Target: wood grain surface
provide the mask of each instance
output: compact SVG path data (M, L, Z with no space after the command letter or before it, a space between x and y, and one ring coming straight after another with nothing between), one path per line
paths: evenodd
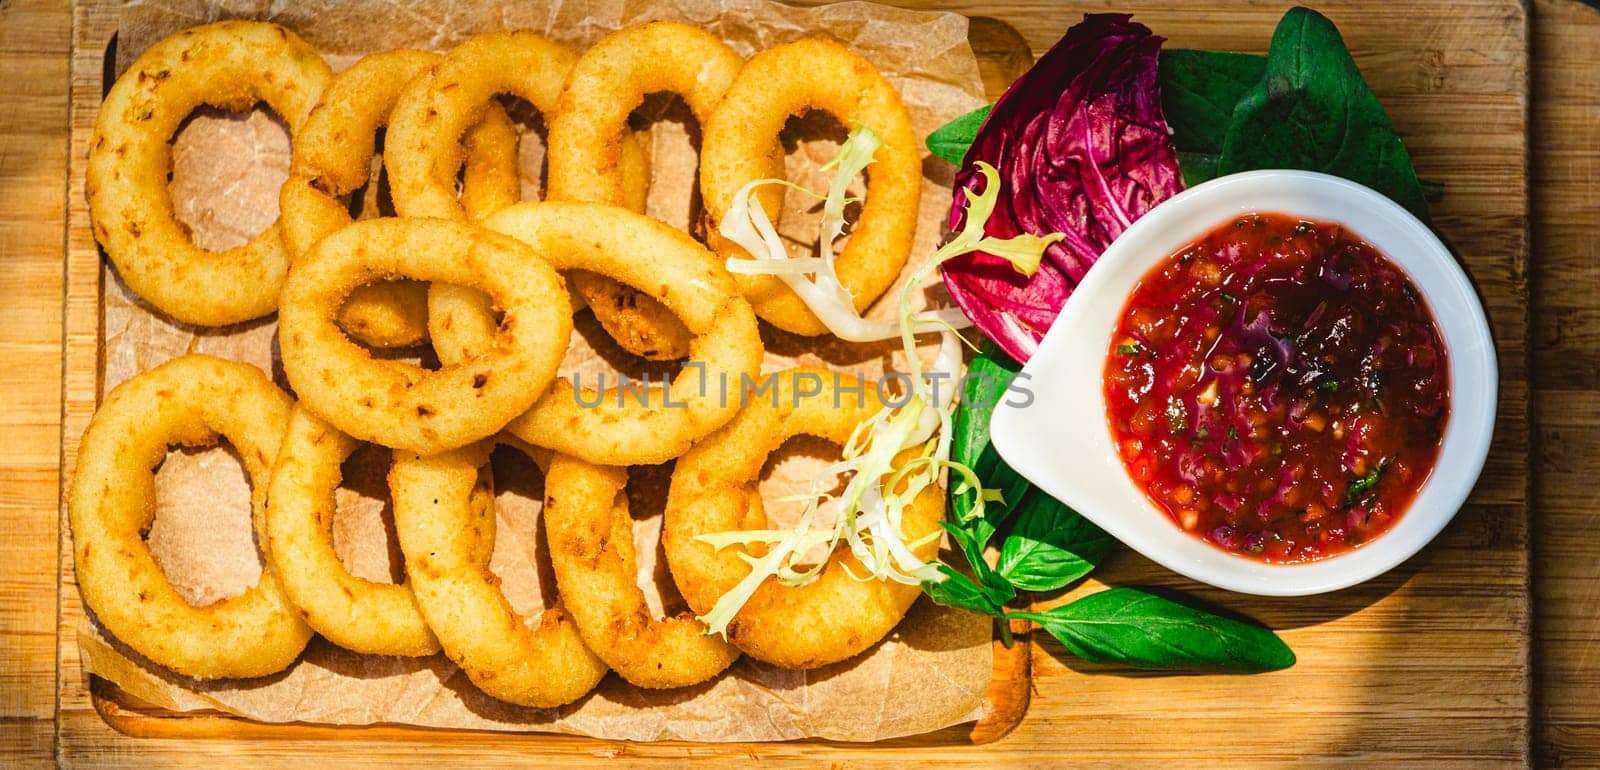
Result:
M349 729L329 738L132 739L111 731L89 707L71 638L78 608L75 585L63 584L57 618L58 445L70 456L92 406L96 334L95 293L74 282L66 301L67 379L61 381L63 211L83 222L81 176L66 190L68 14L43 2L0 3L0 178L0 286L5 302L0 511L0 745L8 764L289 766L336 758L357 766L450 760L505 764L537 760L589 766L636 755L674 762L885 765L936 759L975 765L1003 761L1187 765L1197 759L1268 766L1401 760L1410 765L1517 765L1529 760L1527 567L1527 243L1524 169L1528 15L1534 23L1535 342L1538 379L1537 644L1536 747L1541 763L1600 763L1595 611L1599 528L1589 513L1600 450L1592 428L1600 419L1600 312L1594 260L1600 237L1600 196L1591 180L1600 165L1596 12L1567 3L1429 2L1398 9L1379 3L1318 3L1339 25L1428 177L1446 180L1449 192L1437 210L1439 228L1467 262L1485 295L1500 344L1506 394L1494 457L1473 502L1438 543L1398 572L1361 589L1314 601L1272 602L1197 592L1281 627L1303 662L1290 672L1256 677L1154 677L1111 669L1084 674L1054 643L1039 646L1033 707L1017 732L984 749L929 745L925 738L872 747L638 745L582 740ZM1178 45L1261 50L1281 6L1117 2ZM1006 19L1041 51L1085 8L1022 2L954 9ZM1109 580L1189 587L1126 553L1107 571ZM80 45L72 76L76 94L98 93L98 53ZM93 242L80 229L69 236L67 270L93 271ZM110 32L90 5L76 8L78 38L103 42ZM73 106L77 126L92 120L92 102ZM81 173L83 134L77 135L70 155ZM56 435L65 391L66 427Z
M57 513L60 436L63 257L69 21L68 9L46 1L0 4L0 246L0 406L0 598L0 714L0 748L9 763L32 766L48 763L54 755L56 689Z
M1535 758L1540 767L1600 767L1600 518L1595 514L1600 502L1600 320L1600 10L1573 3L1550 3L1535 6L1532 133L1534 226L1532 362L1535 372L1535 667Z

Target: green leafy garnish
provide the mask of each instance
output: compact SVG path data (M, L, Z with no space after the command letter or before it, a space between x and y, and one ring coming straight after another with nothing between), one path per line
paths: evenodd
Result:
M972 579L944 564L939 564L939 570L945 578L941 581L930 581L923 584L924 591L938 604L988 615L999 615L1002 611L1002 605L994 603Z
M1172 138L1186 186L1192 186L1215 177L1224 139L1236 106L1246 93L1261 80L1266 64L1266 56L1225 52L1173 49L1160 52L1159 67L1163 112L1173 133Z
M1295 656L1285 643L1269 629L1196 609L1134 588L1119 587L1093 594L1071 603L1040 612L1010 612L1007 617L1035 621L1075 655L1090 662L1111 663L1147 668L1244 672L1260 672L1286 668L1295 664Z
M1263 168L1293 168L1325 172L1361 183L1390 197L1419 218L1428 221L1426 197L1405 148L1383 106L1367 86L1333 22L1308 8L1299 7L1288 10L1274 33L1261 80L1236 103L1218 162L1218 175Z
M961 166L968 149L975 139L978 131L992 110L993 105L986 105L978 109L960 116L929 134L926 140L926 145L932 154L954 165Z
M1030 491L1018 507L1016 527L1004 541L996 570L1013 585L1022 590L1044 592L1058 590L1088 575L1108 553L1113 541L1108 535L1070 508L1037 489Z
M1003 400L1020 367L993 342L985 340L976 356L969 361L960 405L953 420L952 462L970 467L983 484L983 489L996 493L993 505L986 506L985 514L992 526L997 526L1006 519L1029 487L1029 483L1002 461L990 442L989 425L995 407ZM953 485L948 494L952 516L957 521L965 521L974 509L977 490Z
M982 558L983 544L993 532L984 533L982 523L972 528L966 528L944 521L942 525L960 549L975 577L980 590L988 599L998 606L1003 605L1016 597L1016 586L1002 576Z
M1141 344L1135 342L1133 343L1124 343L1117 346L1116 350L1119 355L1126 356L1135 356L1140 355L1145 351Z

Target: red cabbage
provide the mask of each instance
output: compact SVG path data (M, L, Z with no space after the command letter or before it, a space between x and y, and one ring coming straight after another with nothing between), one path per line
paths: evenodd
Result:
M1007 260L979 252L953 259L941 268L952 298L977 327L1018 361L1026 361L1072 291L1101 253L1132 221L1182 188L1180 170L1162 112L1158 78L1158 51L1163 40L1124 14L1091 14L1073 28L1000 98L968 150L958 174L949 226L958 231L964 221L967 189L982 192L983 179L973 164L983 160L998 168L1004 189L984 231L995 238L1063 233L1066 237L1048 248L1038 273L1028 278L1016 272Z

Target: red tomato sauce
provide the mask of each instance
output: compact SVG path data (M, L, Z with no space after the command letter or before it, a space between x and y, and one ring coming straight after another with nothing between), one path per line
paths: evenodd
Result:
M1111 343L1104 378L1110 428L1128 473L1179 527L1225 550L1275 563L1308 561L1348 551L1387 531L1404 511L1436 462L1450 404L1445 350L1428 309L1410 280L1386 257L1339 226L1272 214L1253 214L1227 223L1153 267L1132 292Z

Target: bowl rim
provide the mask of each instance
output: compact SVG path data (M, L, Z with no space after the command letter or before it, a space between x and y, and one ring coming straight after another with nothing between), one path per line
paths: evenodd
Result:
M1339 590L1371 579L1400 565L1426 546L1453 519L1477 482L1491 446L1498 399L1498 370L1494 340L1479 296L1459 262L1428 226L1382 194L1351 181L1321 173L1290 170L1262 170L1220 177L1179 193L1136 220L1108 248L1084 278L1018 377L1032 395L1027 399L1002 399L994 408L990 437L1000 456L1021 475L1151 560L1190 578L1228 590L1267 596L1299 596ZM1274 564L1222 550L1178 528L1129 477L1111 441L1103 388L1104 363L1117 320L1133 287L1155 264L1233 217L1251 212L1278 213L1340 223L1385 255L1419 289L1445 347L1449 373L1450 411L1436 464L1401 517L1386 532L1350 551L1310 562ZM1083 426L1088 419L1090 429L1060 430L1062 424Z

